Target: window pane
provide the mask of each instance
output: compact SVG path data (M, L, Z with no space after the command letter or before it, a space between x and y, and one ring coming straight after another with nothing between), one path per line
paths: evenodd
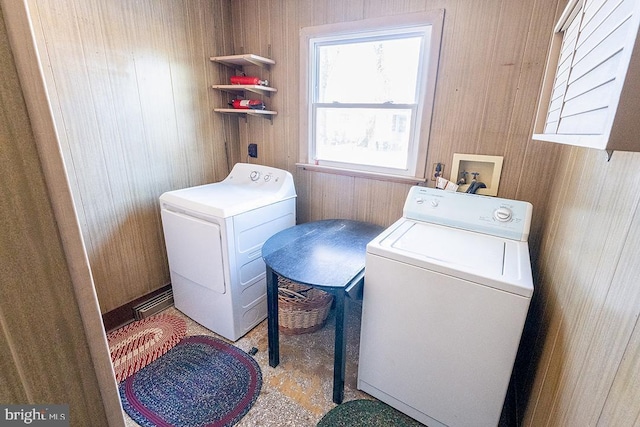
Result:
M369 41L349 42L318 46L318 86L317 101L323 103L379 103L392 102L398 104L416 104L416 89L422 37L413 35L412 37Z
M405 170L407 166L412 114L412 109L326 108L317 108L316 123L316 159L320 161L331 161L370 165Z

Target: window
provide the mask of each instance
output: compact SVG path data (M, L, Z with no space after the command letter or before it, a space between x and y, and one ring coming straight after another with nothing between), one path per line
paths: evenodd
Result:
M423 13L306 28L301 31L301 59L305 65L301 73L302 103L301 162L324 168L424 179L426 164L426 152L433 101L443 15L443 10L428 13Z

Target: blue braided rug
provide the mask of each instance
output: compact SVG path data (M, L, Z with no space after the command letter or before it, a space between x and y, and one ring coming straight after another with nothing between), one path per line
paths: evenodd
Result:
M119 389L124 411L141 426L216 427L231 426L237 423L251 408L260 392L262 381L261 370L253 358L241 350L221 340L207 336L188 336L165 354L130 377L120 384Z

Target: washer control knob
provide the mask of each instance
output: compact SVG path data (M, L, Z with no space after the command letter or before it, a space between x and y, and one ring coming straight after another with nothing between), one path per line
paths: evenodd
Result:
M268 174L263 177L265 178L263 178L265 182L266 182L270 181L271 177L271 174Z
M415 199L416 204L419 204L420 205L424 203L424 199L420 197L419 197Z
M250 179L253 181L257 181L260 177L260 172L259 172L255 170L250 173Z
M432 199L430 202L431 206L433 207L437 207L439 205L439 201L436 199Z
M495 220L502 222L507 222L511 220L513 215L513 213L510 208L503 207L499 207L501 208L496 209L493 214Z

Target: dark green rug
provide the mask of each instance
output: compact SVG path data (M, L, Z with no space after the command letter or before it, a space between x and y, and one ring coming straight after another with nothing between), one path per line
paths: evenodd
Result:
M411 427L423 426L424 425L391 407L381 402L377 401L363 399L346 402L337 406L324 415L317 425L317 427Z

